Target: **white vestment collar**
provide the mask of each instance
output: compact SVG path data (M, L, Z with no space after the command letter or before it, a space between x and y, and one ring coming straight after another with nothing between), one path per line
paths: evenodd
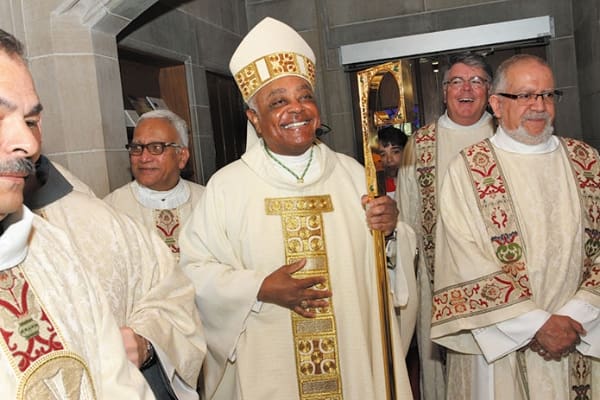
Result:
M5 228L4 232L0 237L0 271L12 268L22 262L26 257L28 249L28 241L32 226L33 218L33 213L23 205L22 209L6 217L2 223Z
M132 189L136 198L145 208L156 209L173 209L180 206L189 200L191 193L189 187L185 183L183 179L179 179L177 185L171 189L166 191L156 191L139 184L135 179L132 183Z
M299 176L301 176L309 161L311 156L311 148L314 153L308 169L304 177L305 182L313 181L319 176L321 171L320 158L317 153L319 152L318 147L313 145L303 154L296 156L281 155L271 151L271 152L280 162L293 171ZM297 180L290 172L286 170L272 159L268 157L280 174L283 179L291 183L295 183ZM264 148L264 142L261 137L260 142Z
M468 126L461 125L451 120L446 111L438 120L438 125L445 128L457 130L462 131L463 129L466 133L466 128L477 128L486 124L487 124L492 117L486 110L483 114L479 120L473 124Z
M559 145L559 140L555 135L550 136L546 142L534 145L525 144L517 141L510 136L499 126L496 131L496 132L490 139L491 143L497 147L508 152L523 154L540 154L549 153L555 150Z

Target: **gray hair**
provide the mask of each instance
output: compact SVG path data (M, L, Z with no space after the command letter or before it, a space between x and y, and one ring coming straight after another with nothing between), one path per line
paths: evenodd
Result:
M9 33L1 29L0 30L0 51L4 52L8 55L12 57L16 57L20 59L25 63L24 50L24 46L16 37Z
M543 59L537 56L530 54L517 54L502 62L496 71L496 75L494 79L492 84L491 93L494 94L506 90L507 84L507 72L511 67L520 62L527 61L531 61L536 62L541 65L545 66L551 70L549 64Z
M137 123L138 124L142 121L148 119L167 119L176 130L178 134L180 142L184 147L188 147L188 130L187 123L183 119L173 112L169 110L165 109L159 109L147 112L141 115Z
M492 69L483 56L475 53L461 53L456 55L451 56L449 60L449 66L445 71L443 77L443 82L447 81L449 72L454 65L459 63L464 64L470 67L482 69L486 75L485 77L489 83L491 82L493 77L493 73Z

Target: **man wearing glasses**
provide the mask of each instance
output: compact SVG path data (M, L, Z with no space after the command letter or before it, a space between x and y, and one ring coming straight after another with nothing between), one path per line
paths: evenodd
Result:
M482 57L476 54L464 53L451 58L449 68L445 71L443 79L443 92L446 111L438 120L419 129L409 140L404 150L402 166L399 171L397 194L401 220L408 223L418 235L419 256L417 272L417 279L419 287L419 313L416 332L420 361L420 371L422 400L441 400L445 398L444 357L442 349L430 340L431 313L431 304L434 272L435 228L437 209L437 195L443 175L449 162L463 147L477 142L493 134L492 116L486 111L488 92L492 75L491 69ZM407 360L412 377L416 370L411 351Z
M131 170L135 180L117 189L104 198L106 202L152 229L157 231L178 260L179 250L178 237L181 226L204 191L204 186L180 178L180 172L185 166L189 158L187 125L184 120L169 110L154 110L142 115L134 131L132 142L126 146L130 155Z
M493 137L466 148L450 163L440 194L432 325L432 339L454 351L448 353L448 397L464 399L592 399L600 396L600 248L600 220L598 216L600 200L600 162L597 151L583 142L552 135L556 104L562 93L556 89L552 71L545 61L532 55L521 54L510 58L500 65L491 89L490 103L500 124Z

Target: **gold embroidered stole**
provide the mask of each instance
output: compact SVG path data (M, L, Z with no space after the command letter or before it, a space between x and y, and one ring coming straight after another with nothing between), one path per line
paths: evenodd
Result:
M181 225L178 208L172 209L153 209L153 218L157 232L161 238L170 249L179 261L180 249L178 243L178 238Z
M429 124L415 133L416 169L417 180L419 188L421 205L421 223L422 233L421 237L424 256L431 284L433 285L434 272L435 238L435 230L437 214L436 201L436 163L437 157L436 124Z
M0 347L8 361L18 381L17 399L38 399L77 398L83 400L91 400L96 398L93 382L86 363L81 357L65 348L64 340L51 318L43 307L20 266L0 271L0 330L1 334Z
M452 320L488 312L519 303L530 298L532 294L526 267L526 255L513 202L502 171L490 141L486 140L464 149L461 154L469 171L479 208L501 269L496 272L472 281L439 290L434 293L433 302L434 309L432 326ZM582 207L584 231L588 238L584 244L584 260L581 277L581 289L599 294L600 282L600 266L592 264L600 251L600 162L593 151L588 145L573 139L561 139L563 147L571 163ZM582 355L577 351L569 356L570 377L570 399L591 398L591 359ZM589 397L577 397L583 394Z
M329 298L329 307L315 309L317 316L313 318L305 318L292 311L291 315L299 394L301 400L342 400L342 386L339 362L336 325L332 300ZM326 277L326 282L317 289L330 290L330 283L322 213L334 211L330 195L318 196L265 199L266 215L281 215L287 265L303 258L307 260L306 265L294 274L294 278L304 278L317 275Z

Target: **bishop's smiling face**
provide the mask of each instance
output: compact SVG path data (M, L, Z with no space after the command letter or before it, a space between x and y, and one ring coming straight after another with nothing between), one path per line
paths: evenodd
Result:
M259 90L254 96L252 103L256 108L247 110L247 116L254 126L259 136L263 138L267 146L272 152L283 155L301 155L309 149L316 137L316 130L321 124L319 111L311 85L305 79L294 76L287 76L276 79Z
M468 81L475 77L479 77L483 79L487 79L487 75L482 68L469 66L462 63L455 63L446 75L447 77L445 80L449 81L457 77L464 79L464 84L456 87L452 85L444 85L444 101L446 104L448 115L452 121L461 125L468 126L474 124L480 119L484 112L486 107L488 98L489 82L479 87L473 85Z

